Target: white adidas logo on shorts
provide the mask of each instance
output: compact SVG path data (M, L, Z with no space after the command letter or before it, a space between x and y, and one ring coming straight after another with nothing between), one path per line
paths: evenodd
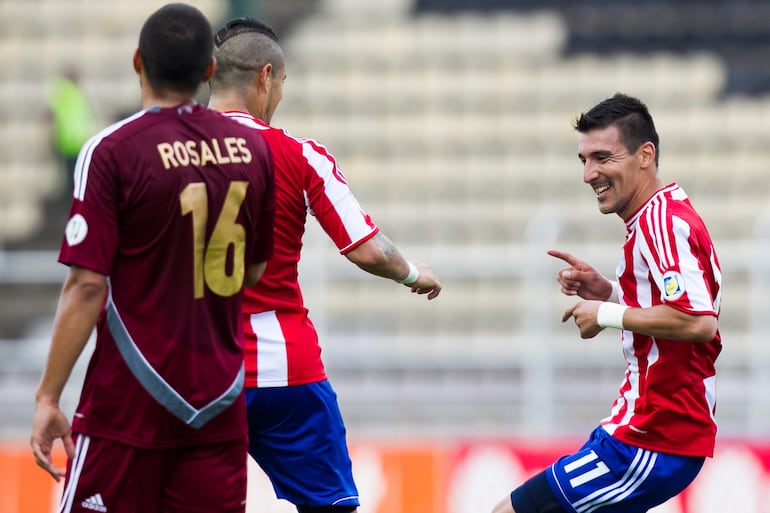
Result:
M82 507L95 511L102 513L106 513L107 509L103 501L101 494L98 493L88 498L81 503Z

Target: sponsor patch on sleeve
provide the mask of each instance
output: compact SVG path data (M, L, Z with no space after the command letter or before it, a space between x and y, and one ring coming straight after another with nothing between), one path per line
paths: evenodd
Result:
M70 246L74 246L84 241L88 232L88 226L84 217L79 214L75 214L67 223L65 230L65 235L67 242Z
M684 280L681 274L675 271L667 271L663 276L663 299L669 301L675 300L681 297L685 292L685 285Z

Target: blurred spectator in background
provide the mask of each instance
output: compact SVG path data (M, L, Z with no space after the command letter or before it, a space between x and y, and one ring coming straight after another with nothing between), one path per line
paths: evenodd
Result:
M93 133L94 124L92 111L86 95L80 86L78 72L73 66L54 78L49 94L48 102L51 130L52 148L60 162L66 177L64 184L62 196L69 199L72 191L72 182L75 165L80 149L85 142Z

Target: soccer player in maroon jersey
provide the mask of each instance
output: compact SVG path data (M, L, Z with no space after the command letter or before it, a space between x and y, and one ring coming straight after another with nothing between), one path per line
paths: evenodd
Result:
M439 281L428 265L408 262L361 208L331 153L315 140L293 137L284 130L268 125L281 98L283 82L286 76L284 56L274 31L254 19L240 18L227 23L216 35L214 53L219 67L211 83L210 107L219 110L265 136L275 161L276 199L275 252L258 284L246 290L244 317L246 337L246 380L250 438L249 452L269 477L278 497L292 502L301 513L346 513L357 509L359 502L345 438L345 429L334 392L325 374L317 332L308 316L298 281L298 265L307 215L313 215L344 256L367 272L405 284L414 292L434 299L442 289Z
M658 173L659 138L647 107L638 99L618 93L580 116L574 126L579 133L578 155L583 165L583 179L595 192L600 212L618 214L628 230L614 281L603 277L595 268L564 251L550 250L549 254L569 264L556 277L564 294L583 298L563 314L563 322L573 318L582 338L592 338L605 328L619 329L626 364L625 377L609 415L601 421L584 446L575 453L562 458L512 492L497 505L494 513L642 513L680 493L698 474L706 457L713 456L717 426L715 420L715 362L722 348L718 324L721 294L721 273L715 249L705 224L678 183L666 184Z
M60 511L117 513L160 512L241 513L245 510L247 434L243 362L242 289L258 280L273 249L274 185L270 155L264 139L256 132L194 102L196 91L214 74L213 35L210 24L198 10L185 4L169 4L153 13L143 25L132 63L140 79L142 110L94 135L85 145L78 158L70 215L58 260L70 268L59 301L47 363L37 393L31 443L36 462L58 480L67 477ZM98 335L71 428L58 403L64 386L95 325ZM69 458L66 472L52 465L51 450L56 438L61 438Z

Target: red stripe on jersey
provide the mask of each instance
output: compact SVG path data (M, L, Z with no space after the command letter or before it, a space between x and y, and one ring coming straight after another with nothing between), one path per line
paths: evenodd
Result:
M274 254L258 284L246 291L244 299L244 325L246 333L246 387L262 387L306 384L326 379L317 332L308 316L298 281L298 266L307 215L312 214L343 254L375 235L379 230L369 216L361 209L336 161L329 151L315 140L291 137L285 130L272 127L244 112L227 112L228 116L261 132L273 154L276 191L275 241Z
M647 449L693 456L712 456L716 432L714 391L715 361L722 347L719 332L711 342L701 343L665 340L623 330L621 336L627 367L624 382L607 418L601 422L609 432L624 442ZM648 307L664 304L694 315L718 315L721 285L721 273L713 244L705 226L682 189L675 183L657 192L640 211L626 222L628 233L616 274L621 290L620 302L633 307Z

